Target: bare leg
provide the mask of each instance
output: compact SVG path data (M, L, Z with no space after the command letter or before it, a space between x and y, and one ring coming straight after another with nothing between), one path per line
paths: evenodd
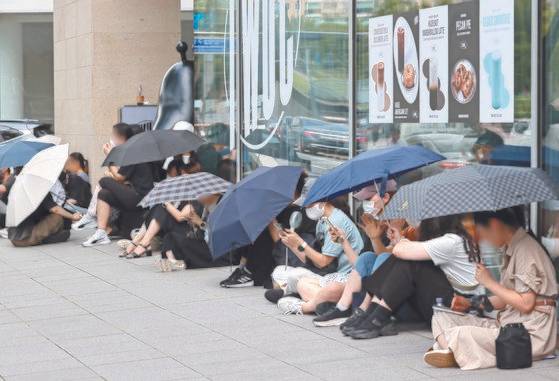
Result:
M353 299L353 294L360 291L362 286L361 285L361 276L356 271L352 271L345 286L341 297L338 302L342 306L347 308L351 307Z
M303 304L302 309L303 313L311 313L315 312L316 308L320 303L327 302L337 302L342 294L344 286L342 283L333 283L325 287L320 287L319 281L315 279L304 278L303 282L299 281L298 288L299 293L306 302Z
M104 201L99 199L97 202L97 218L98 228L107 231L105 232L109 232L108 228L109 218L110 220L111 207L109 204Z
M145 248L149 247L153 238L159 233L160 229L160 225L158 221L154 219L152 219L145 233L142 237L140 241L138 246L132 251L138 255L142 255L146 250Z
M380 305L381 306L391 311L393 310L386 304L384 300L379 300L375 295L372 300L372 302L373 302Z

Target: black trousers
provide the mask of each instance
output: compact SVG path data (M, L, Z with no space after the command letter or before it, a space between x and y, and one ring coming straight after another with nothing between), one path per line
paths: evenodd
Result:
M164 237L166 233L175 231L184 233L189 230L192 230L187 222L179 222L172 216L167 211L162 205L157 205L149 210L148 215L146 219L146 226L148 226L152 220L156 220L160 227L160 231L158 235Z
M385 301L392 311L398 310L405 302L409 302L425 321L430 323L433 315L432 307L438 297L443 298L445 305L450 305L453 297L454 291L443 271L431 261L407 261L391 256L376 271L373 275L363 279L363 287L369 294Z
M117 182L115 179L108 177L102 177L99 182L101 189L98 194L98 199L99 199L107 203L111 206L120 210L129 211L134 210L138 208L137 204L142 200L143 196L137 193L131 186Z
M271 282L271 275L276 265L273 255L274 242L266 228L259 236L253 244L240 249L241 256L247 258L247 269L252 273L255 286L260 286L265 284Z
M185 231L172 231L167 233L166 233L163 239L161 250L163 258L166 258L166 252L170 250L176 259L185 261L187 268L191 269L196 268L205 268L223 266L229 265L228 258L224 257L214 260L211 255L208 245L203 239L192 238L187 236Z

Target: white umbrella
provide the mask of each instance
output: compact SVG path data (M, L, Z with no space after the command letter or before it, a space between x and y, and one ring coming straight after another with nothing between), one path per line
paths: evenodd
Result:
M35 155L23 168L20 174L18 175L9 195L6 217L6 226L10 227L17 226L36 210L55 183L63 169L68 156L69 146L67 144L50 147L44 150Z
M31 139L34 141L53 144L55 145L59 145L61 142L61 138L54 135L44 135L42 136L37 138Z

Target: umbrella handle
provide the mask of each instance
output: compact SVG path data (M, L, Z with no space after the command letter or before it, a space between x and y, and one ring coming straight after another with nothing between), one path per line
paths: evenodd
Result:
M287 272L288 262L288 249L286 246L285 251L285 269Z

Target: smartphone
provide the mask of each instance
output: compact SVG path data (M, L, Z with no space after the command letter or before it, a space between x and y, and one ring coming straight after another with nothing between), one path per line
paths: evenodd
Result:
M336 230L337 228L331 221L328 217L323 218L325 219L331 229L335 229ZM341 239L339 237L335 239L334 240L335 243L340 243Z

